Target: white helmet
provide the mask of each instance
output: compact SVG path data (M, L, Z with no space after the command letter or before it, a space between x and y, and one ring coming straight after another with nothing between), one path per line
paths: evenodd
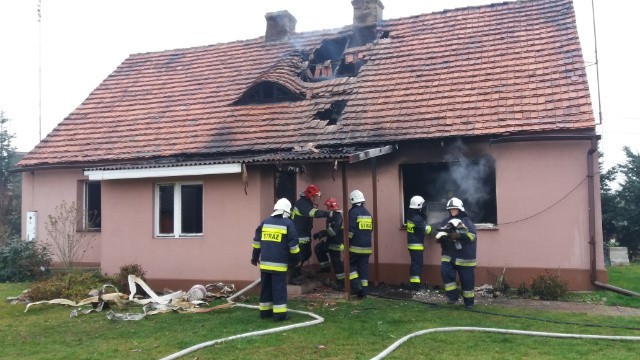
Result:
M283 217L288 218L290 214L291 210L291 204L289 200L285 198L281 198L275 203L274 208L273 207L274 211L271 215L271 216L280 215L280 213Z
M463 204L463 203L460 199L453 197L447 202L446 209L458 209L461 211L465 211Z
M414 209L421 209L423 206L425 201L424 198L418 195L415 195L417 196L413 196L410 200L410 203L409 208Z
M354 190L350 193L349 198L351 204L355 204L365 202L365 199L363 193L359 190Z

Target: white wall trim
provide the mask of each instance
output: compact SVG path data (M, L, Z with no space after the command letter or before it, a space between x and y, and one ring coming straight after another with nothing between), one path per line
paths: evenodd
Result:
M89 177L89 180L108 180L125 179L148 178L155 178L200 175L222 174L241 173L241 163L234 163L232 164L200 165L156 168L132 169L106 170L85 170L84 175Z

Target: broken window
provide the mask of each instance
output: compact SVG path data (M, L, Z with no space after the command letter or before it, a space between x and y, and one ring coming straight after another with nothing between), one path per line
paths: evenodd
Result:
M410 164L401 165L404 205L406 214L410 198L415 195L421 195L425 200L425 211L428 224L438 223L448 215L445 205L447 200L452 197L458 197L463 201L466 212L474 223L482 223L497 224L496 187L495 162L490 156L474 160L434 163Z
M236 104L242 105L243 104L266 103L270 103L292 101L296 101L302 99L302 97L298 95L283 85L274 82L266 81L257 84L252 87L243 94L240 99L236 101Z
M288 167L274 171L274 192L276 200L282 198L287 198L293 205L297 199L296 188L298 167Z
M84 219L83 230L99 230L101 227L101 183L96 181L88 181L84 183Z
M156 186L156 222L155 226L156 230L156 236L163 237L171 237L194 236L202 235L203 231L203 187L201 183L173 183L169 184L160 184Z
M327 120L327 125L336 125L338 120L341 116L343 111L346 106L347 102L346 100L338 100L340 101L335 101L331 103L329 107L323 110L319 111L314 114L314 119L323 120Z

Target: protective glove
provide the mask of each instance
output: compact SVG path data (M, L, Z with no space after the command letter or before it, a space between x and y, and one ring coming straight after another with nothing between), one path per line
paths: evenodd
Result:
M251 259L251 263L253 266L257 266L258 262L259 261L255 259Z
M436 240L440 241L443 238L449 235L446 233L448 232L440 231L436 234L436 237L435 235Z

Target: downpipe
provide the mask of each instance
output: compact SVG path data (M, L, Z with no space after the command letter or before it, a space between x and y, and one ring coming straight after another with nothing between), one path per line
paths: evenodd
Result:
M590 277L592 285L599 288L628 296L640 296L640 294L629 290L606 284L597 281L596 251L595 232L595 183L594 178L595 174L594 167L594 154L597 150L597 140L595 137L591 139L591 146L587 152L588 188L589 224L589 235L590 257Z

